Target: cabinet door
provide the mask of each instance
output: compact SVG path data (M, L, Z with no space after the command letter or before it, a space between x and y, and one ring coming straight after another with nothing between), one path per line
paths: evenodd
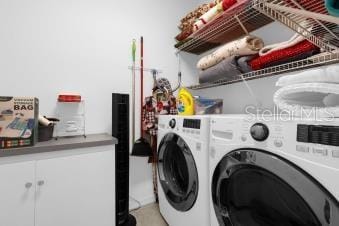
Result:
M16 163L10 164L0 165L0 226L34 226L34 206L35 184L34 185L35 177L35 162L25 162L23 163Z
M36 218L36 226L114 226L114 216L114 151L106 151L75 156L43 160L37 161Z

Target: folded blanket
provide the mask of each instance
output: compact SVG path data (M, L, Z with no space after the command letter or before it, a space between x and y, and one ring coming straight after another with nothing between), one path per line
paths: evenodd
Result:
M277 86L281 87L295 84L306 83L326 83L339 84L339 66L337 65L333 65L325 68L319 68L296 73L294 74L281 77L277 82L276 85Z
M313 56L319 53L319 49L314 49L316 50L313 50L306 52L295 55L288 58L283 59L276 61L271 62L266 64L266 68L280 65L294 62L302 60ZM313 61L309 60L310 63Z
M303 83L301 84L297 84L286 86L280 89L275 93L274 97L274 101L277 106L282 110L287 111L291 113L296 116L303 116L312 117L316 116L321 117L339 117L339 84L319 83Z
M297 33L292 36L288 41L281 42L265 46L259 51L259 55L262 56L264 56L278 50L287 49L285 48L291 47L305 40L304 36L305 37L306 36L312 31L313 27L314 26L310 26L310 22L306 21L304 21L299 23L304 28L308 28L305 30L297 28Z
M204 57L198 62L197 67L202 70L204 70L213 66L219 63L223 60L232 56L237 56L235 55L241 56L252 55L257 54L260 49L264 46L263 40L257 37L253 36L245 36L247 37L228 43L221 47L213 53Z
M239 75L252 71L248 64L248 61L254 57L252 56L242 56L244 57L236 56L235 56L227 58L218 64L205 70L200 72L199 75L199 81L200 83L204 83L213 82L222 79L228 79L232 80L235 79L240 78Z
M337 0L325 0L325 5L327 10L330 15L337 17L339 17L339 1Z
M263 56L260 56L254 59L249 62L250 65L253 70L258 70L263 69L268 67L268 66L280 61L287 60L290 58L300 54L306 53L312 51L317 51L319 48L313 44L306 40L303 41L293 46L283 49L275 51Z
M287 41L274 44L268 45L264 47L259 51L259 55L262 56L264 56L278 50L281 50L295 45L305 40L305 39L302 35L298 34L296 34L293 36Z

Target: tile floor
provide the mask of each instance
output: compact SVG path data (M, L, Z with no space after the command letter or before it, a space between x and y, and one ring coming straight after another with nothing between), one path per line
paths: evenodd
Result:
M160 213L159 208L157 204L151 204L131 212L131 214L135 216L137 220L137 226L168 226L167 224L162 217Z

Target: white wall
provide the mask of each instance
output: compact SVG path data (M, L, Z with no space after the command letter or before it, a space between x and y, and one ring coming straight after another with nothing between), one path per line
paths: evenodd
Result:
M61 91L73 91L81 93L86 102L87 110L87 133L111 132L111 92L131 93L131 73L127 68L131 63L131 40L143 35L145 39L145 66L158 68L164 71L163 75L175 83L177 72L177 60L174 54L174 37L178 31L176 27L181 16L197 4L194 0L181 1L177 0L165 1L153 0L133 1L98 0L1 0L0 8L0 95L29 96L37 96L40 100L40 111L42 115L54 116L57 94ZM131 194L140 201L152 199L152 186L151 169L144 159L131 159ZM184 84L189 85L197 80L191 69L195 57L183 56L182 63ZM150 92L151 80L150 75L146 82L146 89Z

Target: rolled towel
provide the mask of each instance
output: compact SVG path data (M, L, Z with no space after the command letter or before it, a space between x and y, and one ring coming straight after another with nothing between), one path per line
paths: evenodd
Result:
M197 66L199 69L204 70L213 66L219 63L223 60L232 56L237 56L235 55L241 56L252 55L257 54L260 49L263 48L264 44L263 40L257 37L253 36L247 36L243 38L226 44L211 54L204 57L198 62Z
M187 29L193 27L194 24L196 20L198 20L201 16L207 12L217 4L220 2L215 1L215 2L203 4L198 7L194 10L188 13L185 17L181 19L181 22L179 26L179 29L182 30L182 31Z
M309 51L300 53L293 56L275 61L270 62L266 63L265 67L272 67L280 65L294 62L306 59L311 57L319 53L319 49L314 49ZM313 61L309 60L311 64L311 62Z
M237 3L237 0L222 0L224 1L219 1L221 2L217 4L207 12L200 17L199 18L194 24L194 31L196 31L198 30L206 24L211 21L215 18L221 13L227 10Z
M339 84L319 83L305 83L301 84L297 84L286 86L280 89L275 93L274 98L274 102L279 108L281 110L287 111L296 116L305 116L312 117L316 116L321 117L339 117Z
M224 60L218 64L211 67L199 73L199 81L200 83L204 83L213 82L221 79L225 79L229 78L230 80L238 78L242 73L246 73L251 71L251 69L248 64L248 61L254 57L252 56L246 56L242 57L238 56L234 56L228 58Z
M334 65L326 68L319 68L305 71L282 77L277 81L276 86L280 86L281 87L295 84L306 83L328 83L339 84L339 67L338 65Z
M54 123L45 117L40 115L39 114L38 119L39 123L45 126L49 126Z
M222 3L220 3L218 4L212 8L206 13L201 16L194 24L194 31L196 31L198 30L206 24L211 21L222 12L223 12L223 8Z
M339 1L337 0L325 0L325 5L327 10L330 15L337 17L339 17Z

